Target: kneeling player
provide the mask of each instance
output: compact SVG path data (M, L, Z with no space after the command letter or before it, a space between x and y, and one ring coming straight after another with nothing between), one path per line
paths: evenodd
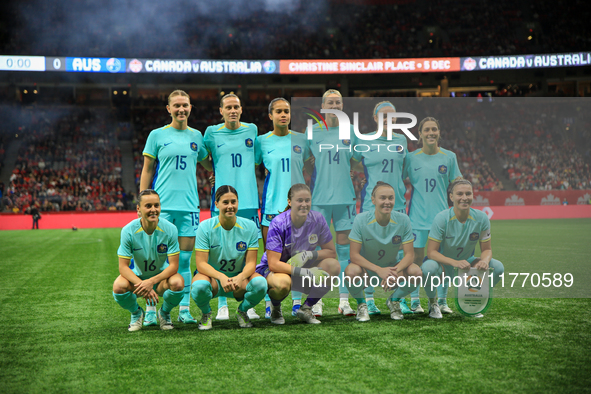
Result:
M436 215L429 234L428 249L428 258L421 267L425 281L424 287L429 300L429 317L434 318L442 318L438 304L435 300L435 289L432 283L433 277L439 276L444 272L446 277L455 277L454 268L465 269L472 266L480 270L488 270L489 266L494 268L493 275L493 287L500 280L500 276L504 271L504 266L500 261L492 259L490 221L485 213L471 208L473 200L473 191L471 183L463 178L453 182L450 186L449 197L453 203L453 207L445 210ZM478 241L480 243L481 255L478 260L473 254ZM479 313L476 317L483 317Z
M330 230L322 214L311 210L311 191L305 184L295 184L288 191L288 205L285 211L274 218L270 225L267 235L266 251L257 267L257 272L266 277L269 289L268 293L272 302L271 313L271 322L275 324L284 324L281 308L281 301L286 298L290 290L297 291L308 294L308 298L297 312L298 319L311 324L320 324L312 312L312 307L329 291L328 280L328 275L337 276L340 271L340 266L336 258L336 251ZM320 245L320 250L315 249Z
M264 297L267 291L267 284L264 278L255 272L258 247L258 240L259 230L253 221L236 216L238 209L238 196L236 191L232 186L224 185L217 189L215 196L215 204L219 211L219 215L201 223L196 233L196 273L193 279L191 295L203 314L199 327L200 331L212 329L212 314L209 302L213 298L221 296L231 296L241 302L238 308L236 316L240 326L244 328L252 327L247 311L257 305Z
M157 314L158 321L161 329L168 330L173 328L170 316L170 311L179 304L183 297L184 283L183 277L177 273L179 261L178 231L174 225L159 216L161 211L159 195L153 190L147 189L139 193L137 209L139 218L132 221L122 229L120 246L118 250L120 275L113 284L113 295L117 303L131 312L131 320L128 331L136 331L141 329L144 315L144 311L137 303L137 296L143 297L154 305L158 304L158 295L163 295L164 302Z
M379 282L386 291L397 288L386 302L393 320L402 320L403 316L400 304L401 299L412 292L416 286L415 280L421 276L421 270L414 262L413 235L409 217L402 213L393 212L395 201L395 194L392 186L384 182L378 181L372 192L372 202L375 206L375 210L364 212L356 216L349 238L351 242L351 263L345 271L345 281L350 293L358 302L357 321L370 321L367 304L363 294L363 289L372 283L372 277L374 283ZM397 262L397 255L401 247L405 256Z

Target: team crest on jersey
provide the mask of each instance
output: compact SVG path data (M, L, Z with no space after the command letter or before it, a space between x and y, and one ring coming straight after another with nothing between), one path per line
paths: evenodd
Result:
M163 254L163 253L167 253L168 249L168 246L166 244L162 243L157 246L157 252Z
M253 140L249 138L248 137L245 141L245 145L250 148L251 147L253 147Z
M317 234L310 234L308 238L309 245L310 244L316 244L318 242L318 238Z
M266 217L267 221L269 221L269 222L273 220L277 215L269 214L267 214Z
M447 166L444 165L440 165L438 168L438 172L441 174L447 174Z
M246 251L247 247L246 243L243 241L241 241L237 243L236 246L237 251Z
M343 141L342 139L342 143L346 146L349 146L351 143L352 142L348 139L344 139Z
M471 233L469 237L470 241L475 241L479 239L479 233L475 232Z
M397 145L396 148L396 152L402 154L404 151L404 147L401 145Z
M193 151L197 151L198 150L198 146L195 142L191 142L190 147Z
M296 145L294 146L293 147L293 151L298 154L301 154L302 152L302 148L300 146Z
M396 245L401 243L401 236L397 235L395 235L392 239L392 244Z

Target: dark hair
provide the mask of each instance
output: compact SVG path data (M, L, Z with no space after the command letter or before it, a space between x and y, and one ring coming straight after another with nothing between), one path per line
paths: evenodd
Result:
M439 130L441 132L441 127L439 123L435 118L431 117L425 117L419 124L418 129L419 133L421 132L425 123L429 121L432 121L436 123L437 127ZM422 144L422 138L420 138L419 141L419 146L423 145ZM438 140L438 144L441 138L441 134Z
M235 188L229 185L223 185L218 188L215 194L215 201L218 202L223 195L227 193L231 193L235 194L238 199L238 194Z
M238 99L241 106L241 101L239 97L235 94L234 93L230 93L223 96L220 101L220 108L223 108L223 101L227 98L234 97Z
M140 205L142 197L146 195L155 195L159 197L158 193L155 190L151 189L145 189L139 193L138 196L138 205Z
M273 99L270 103L268 109L269 114L272 114L273 109L274 105L277 101L284 101L289 105L290 105L289 101L286 99L282 97L280 97Z
M378 181L372 191L371 196L372 197L376 196L375 195L376 190L380 187L381 187L385 186L391 188L393 191L394 189L394 187L388 183L382 181Z
M453 194L454 189L457 185L464 184L469 185L472 189L472 185L471 182L466 179L462 178L461 178L454 180L448 187L448 195L451 194Z
M295 184L289 189L287 198L289 199L287 200L291 200L293 195L297 192L304 190L310 193L311 194L310 188L305 184L301 183L297 183L299 184ZM282 212L284 212L290 209L291 207L289 203L286 207Z

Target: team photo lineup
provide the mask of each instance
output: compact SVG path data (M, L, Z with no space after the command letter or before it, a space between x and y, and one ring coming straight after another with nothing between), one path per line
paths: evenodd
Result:
M293 0L225 0L173 3L154 0L25 0L0 2L0 380L0 393L379 393L591 393L591 23L591 8L586 0L551 1Z
M339 140L339 118L329 110L343 110L343 98L339 90L329 89L322 97L321 109L327 109L324 131L319 121L309 142L302 133L290 130L291 106L288 100L277 97L270 102L268 113L274 129L259 136L256 125L240 121L242 106L239 97L232 93L222 96L219 110L224 122L200 131L187 126L192 107L188 93L178 89L169 94L167 109L173 122L151 132L145 144L137 208L138 218L123 228L118 253L120 274L113 286L113 297L121 307L131 312L130 332L158 324L163 331L173 329L170 311L179 305L178 322L198 325L199 330L211 330L214 320L229 320L228 295L240 302L235 316L241 328L253 327L251 320L261 319L253 307L265 300L265 318L278 325L285 324L281 303L292 292L292 315L304 322L317 325L325 312L322 300L337 278L339 297L338 313L364 323L381 312L374 298L376 286L388 293L386 304L392 320L402 320L405 314L425 313L418 295L422 284L426 290L428 318L441 319L443 314L454 314L446 299L454 269L476 268L484 277L491 267L495 286L505 269L501 262L492 258L490 221L486 214L472 208L473 185L462 177L455 153L438 146L441 130L438 120L428 116L417 125L421 148L407 153L406 136L386 131L396 109L390 101L377 102L372 115L382 134L377 138L384 148L376 154L356 150L357 138ZM200 222L197 176L197 163L212 172L212 218ZM366 174L359 214L352 177L353 169ZM259 217L259 198L254 166L263 163L266 174ZM404 195L406 177L414 189L407 213ZM189 310L191 298L201 311L201 319L195 319ZM261 237L266 250L258 262L258 241ZM218 299L215 317L210 304L212 298ZM146 311L137 302L137 297L146 299ZM304 171L311 176L310 186L305 184ZM358 311L352 309L349 298L354 298ZM195 248L195 271L190 267ZM337 146L336 152L326 148L330 143ZM483 313L472 313L469 317L482 318ZM156 310L160 295L163 299L161 307ZM474 255L478 243L481 257Z

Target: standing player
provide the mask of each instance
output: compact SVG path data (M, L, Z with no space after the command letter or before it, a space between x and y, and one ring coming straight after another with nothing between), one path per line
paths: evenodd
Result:
M215 185L212 189L212 196L216 196L216 190L222 185L231 185L237 190L241 197L241 209L236 214L241 217L252 220L259 229L259 199L255 169L255 142L258 132L255 124L240 122L242 111L240 100L235 94L227 94L220 100L220 113L223 117L224 123L208 127L205 132L204 143L207 150L211 153L215 175ZM229 320L229 314L226 297L221 295L218 299L218 312L215 320ZM219 212L212 198L212 216L216 216ZM258 319L259 317L254 310L248 311L250 319Z
M463 176L459 169L455 153L438 146L440 135L440 129L439 122L430 116L422 120L419 125L419 137L423 148L412 152L407 155L404 171L404 178L408 177L413 188L409 208L409 214L415 238L414 242L415 254L415 264L421 266L424 256L424 249L426 245L429 231L436 215L443 210L448 208L447 199L447 188L452 181ZM439 294L440 310L444 313L452 313L445 300L447 296L447 286L442 286L438 290ZM424 312L420 305L419 294L419 287L411 293L411 310L416 313Z
M159 218L161 211L159 195L153 190L147 189L139 193L137 209L139 218L132 221L122 229L120 246L117 252L119 259L119 275L113 285L113 295L116 302L125 309L131 312L131 320L128 331L137 331L141 329L144 315L144 311L137 303L137 296L144 297L148 303L158 304L158 294L164 297L163 305L156 315L162 330L169 330L173 328L170 316L171 309L178 305L183 297L184 281L182 276L177 273L179 258L178 233L176 227L165 219Z
M394 211L395 203L395 193L392 186L379 180L372 191L371 199L375 206L374 210L360 213L355 219L354 225L349 237L351 241L351 263L346 270L346 277L351 278L351 282L347 281L351 294L358 302L357 321L369 321L368 306L361 290L370 283L372 277L377 277L385 291L394 287L396 283L405 285L396 289L387 302L393 320L402 320L403 316L399 302L417 286L409 277L419 278L422 274L421 269L414 263L413 236L410 220L406 214ZM399 250L403 250L405 256L401 259L397 258ZM398 278L404 276L404 280ZM355 285L361 283L361 286Z
M267 291L267 285L265 279L255 271L258 247L259 229L251 220L236 216L238 209L238 193L232 186L223 185L217 189L215 197L215 204L218 209L219 215L205 221L198 227L196 245L196 274L193 279L191 296L203 313L199 326L199 330L208 330L212 328L211 309L209 303L213 297L226 296L231 296L240 301L236 316L241 328L253 327L246 311L257 305L264 297Z
M444 270L446 276L453 278L455 276L454 267L465 269L472 267L482 270L488 271L489 266L493 268L493 286L497 284L505 269L501 262L492 258L490 222L486 214L481 211L470 208L473 201L473 191L471 183L463 178L451 183L449 196L454 206L437 214L430 230L427 250L429 258L422 264L423 277L427 280L424 286L429 299L429 316L433 318L442 318L439 307L441 298L436 303L435 296L435 290L431 286L431 281L434 276L440 276ZM474 253L477 242L480 244L481 253L480 258L475 258ZM481 313L474 317L483 317Z
M379 180L395 187L395 204L393 210L396 212L406 214L405 186L402 177L404 160L407 154L407 140L402 134L392 133L392 140L387 139L387 114L396 112L394 105L388 101L383 101L375 105L373 113L374 121L378 124L381 113L383 117L383 131L381 136L372 142L372 149L366 152L355 152L354 157L355 161L360 161L361 169L365 175L366 182L361 191L361 212L374 211L373 199L367 191L373 191ZM373 297L374 291L373 287L369 286L365 290L369 315L379 315L380 311L375 304ZM404 299L400 302L403 310L409 310Z
M349 242L348 238L356 213L356 197L351 178L351 169L356 138L351 125L351 140L339 140L339 125L337 117L333 114L325 114L328 130L317 124L313 130L313 139L308 141L310 152L314 157L315 163L311 184L313 205L312 210L319 212L324 216L328 224L333 223L337 238L336 250L342 274L349 263ZM324 93L322 100L322 109L343 110L343 101L341 92L331 89ZM350 293L342 282L339 288L340 298L338 312L347 316L355 316L355 311L351 309L348 299ZM314 312L315 316L322 316L322 303L318 302L315 307ZM325 149L330 143L335 149Z
M336 253L330 230L323 216L319 212L310 211L311 205L311 191L305 184L296 184L289 189L288 196L288 205L285 211L274 218L270 225L266 250L256 271L267 279L272 306L270 319L273 324L284 324L281 308L281 302L288 294L291 288L305 292L309 295L304 304L295 312L299 319L311 324L316 324L320 323L312 313L312 308L329 290L329 286L311 286L305 282L304 278L318 282L328 275L337 276L340 272L340 265L335 259Z
M192 252L195 241L195 235L199 222L199 200L196 174L198 161L205 168L211 171L211 165L208 159L201 132L188 126L187 122L192 108L188 94L181 90L175 90L169 95L167 109L172 118L171 124L154 130L149 134L143 153L144 163L140 180L140 191L151 188L159 193L163 205L162 216L178 228L180 252L178 273L183 276L185 286L183 299L180 304L178 320L187 324L196 322L189 312L191 271L190 266ZM145 325L156 325L155 306L148 306Z

